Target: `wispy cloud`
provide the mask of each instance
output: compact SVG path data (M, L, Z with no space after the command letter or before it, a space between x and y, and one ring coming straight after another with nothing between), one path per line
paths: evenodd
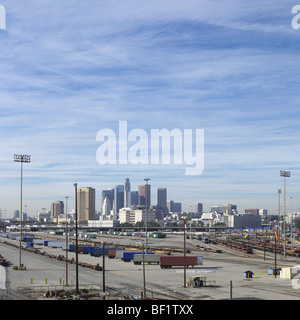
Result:
M278 172L285 167L291 169L295 182L299 171L299 137L298 76L299 33L291 28L291 3L277 0L269 4L261 0L235 3L229 0L147 1L126 0L122 1L30 1L1 0L7 11L7 30L0 30L0 165L0 176L3 183L0 187L0 208L12 210L18 205L18 187L19 167L13 161L13 153L28 153L32 155L32 163L26 167L27 196L35 212L43 206L43 194L48 202L72 192L72 182L77 182L96 187L100 194L102 188L112 187L128 176L136 186L147 176L152 177L153 188L166 186L171 199L183 202L186 208L195 202L202 201L206 207L221 202L236 201L239 207L264 206L271 209L277 206L273 196L281 182ZM141 128L149 132L153 128L205 129L205 170L201 177L186 177L183 168L158 166L100 166L96 160L96 132L104 127L118 131L118 120L127 120L130 129ZM298 188L290 181L295 206L300 205Z

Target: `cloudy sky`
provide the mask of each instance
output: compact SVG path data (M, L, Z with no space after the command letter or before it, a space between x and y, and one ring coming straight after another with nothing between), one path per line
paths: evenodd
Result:
M19 207L20 164L13 161L13 154L31 154L32 162L24 165L23 197L29 214L34 215L43 207L49 209L51 201L64 200L66 195L70 196L69 208L74 206L74 181L81 187L90 186L96 188L97 202L96 207L100 211L101 190L123 183L126 177L130 178L133 190L146 178L151 178L153 204L156 203L156 187L168 187L168 200L181 201L185 210L197 202L202 202L206 211L213 205L228 203L237 204L240 213L246 208L267 208L272 214L277 214L277 190L283 187L283 179L279 175L279 170L291 170L291 177L287 181L287 210L300 210L300 128L299 89L300 59L300 30L293 29L291 24L294 1L266 0L241 1L225 0L121 0L70 0L32 1L0 0L6 11L6 29L0 31L0 209L9 216ZM103 143L96 140L97 132L105 128L111 129L118 135L119 121L127 121L128 131L138 128L143 129L150 137L151 129L180 129L204 130L204 170L200 176L185 175L185 165L132 165L100 165L96 158L97 149Z

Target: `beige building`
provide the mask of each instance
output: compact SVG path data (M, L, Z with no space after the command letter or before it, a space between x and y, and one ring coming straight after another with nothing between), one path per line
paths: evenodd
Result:
M119 210L119 217L120 223L126 223L135 224L138 222L142 221L146 221L146 210L138 209L127 208L123 208ZM156 212L154 211L149 210L148 214L147 215L147 222L152 221L156 219Z
M87 223L88 220L94 220L95 218L95 189L90 187L82 187L84 188L79 188L77 191L77 206L78 214L77 212L78 218L78 222L81 223Z

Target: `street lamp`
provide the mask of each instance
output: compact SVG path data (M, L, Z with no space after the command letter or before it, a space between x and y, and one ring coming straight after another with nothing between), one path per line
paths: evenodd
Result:
M14 154L14 162L20 162L21 164L21 175L20 194L20 234L19 253L19 270L22 270L21 259L21 250L22 232L22 189L23 163L30 163L31 161L31 155L20 155Z
M146 181L145 191L145 196L146 200L145 202L146 206L146 210L145 225L146 233L146 237L145 241L146 240L145 244L146 248L146 254L148 254L148 246L147 238L148 240L147 232L147 227L148 221L147 223L148 217L148 188L146 186L148 186L148 181L152 179L148 178L145 178L144 181Z
M77 197L77 183L74 183L75 191L75 221L76 239L75 249L76 261L76 294L80 293L79 292L78 283L78 221L77 223L78 219Z
M284 177L284 257L286 257L286 227L285 223L286 209L286 180L285 182L286 177L290 177L290 171L286 171L280 170L280 176Z

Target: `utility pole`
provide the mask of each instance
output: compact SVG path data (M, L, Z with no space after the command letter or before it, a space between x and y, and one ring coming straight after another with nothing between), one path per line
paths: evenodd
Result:
M68 286L68 248L69 250L68 245L68 198L70 197L66 196L65 195L66 203L66 286Z
M146 286L145 271L145 266L144 251L144 246L143 249L143 282L144 300L146 297Z
M229 284L229 300L232 300L232 281L230 281Z
M77 183L74 183L75 191L75 221L76 239L75 251L76 259L76 293L78 296L79 291L78 276L78 214L77 197Z
M103 288L103 292L105 292L105 242L103 242L103 261L102 276Z
M30 163L31 161L31 155L16 155L15 153L14 158L14 162L20 162L21 164L21 175L20 194L20 233L19 252L19 270L22 270L21 255L21 250L22 244L21 246L22 238L22 188L23 170L23 163Z

